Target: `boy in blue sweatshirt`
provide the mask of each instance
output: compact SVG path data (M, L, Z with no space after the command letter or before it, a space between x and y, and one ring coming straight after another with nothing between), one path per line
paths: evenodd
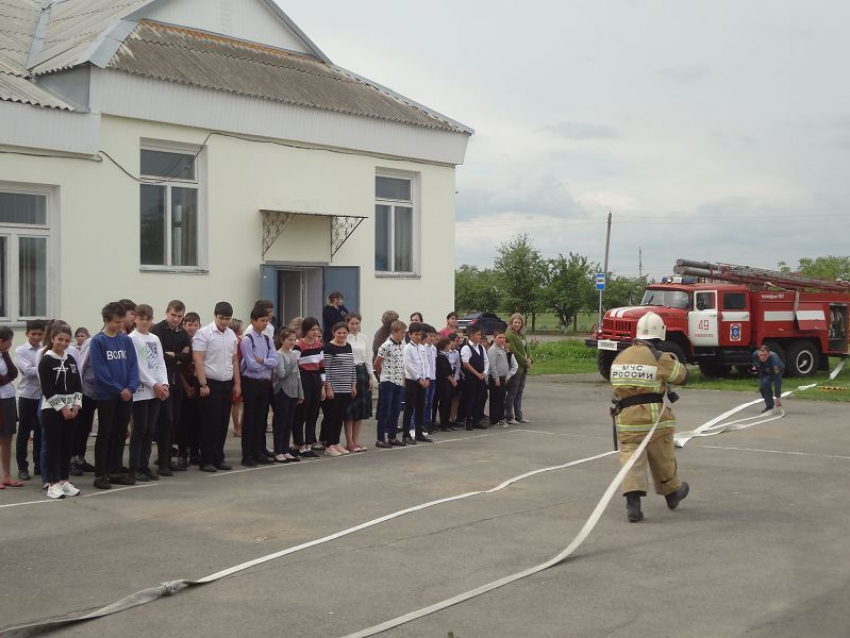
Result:
M88 356L88 362L94 374L99 426L95 448L95 476L94 487L101 489L110 489L112 482L123 485L131 485L135 483L133 476L121 470L127 432L133 405L132 398L138 387L139 375L136 352L133 342L123 331L126 314L124 307L119 302L110 302L102 310L104 329L93 337Z

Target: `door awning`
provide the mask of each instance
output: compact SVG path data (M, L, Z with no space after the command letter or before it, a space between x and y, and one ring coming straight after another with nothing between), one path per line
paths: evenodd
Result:
M344 215L310 212L300 212L260 209L263 220L262 254L263 258L274 243L283 233L288 225L297 217L320 217L329 218L331 222L330 246L332 259L366 217L353 215Z

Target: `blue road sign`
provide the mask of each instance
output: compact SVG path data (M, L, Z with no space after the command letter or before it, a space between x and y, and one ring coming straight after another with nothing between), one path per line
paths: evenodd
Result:
M595 276L596 286L596 290L602 291L606 289L606 273L596 273Z

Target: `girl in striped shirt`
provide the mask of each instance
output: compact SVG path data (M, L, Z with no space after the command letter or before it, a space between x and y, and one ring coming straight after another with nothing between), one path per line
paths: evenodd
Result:
M355 364L352 346L346 341L350 331L345 321L336 323L332 328L333 340L325 345L324 350L326 377L325 387L326 403L324 428L328 437L327 455L340 456L350 452L340 445L340 436L346 412L353 398L357 395Z

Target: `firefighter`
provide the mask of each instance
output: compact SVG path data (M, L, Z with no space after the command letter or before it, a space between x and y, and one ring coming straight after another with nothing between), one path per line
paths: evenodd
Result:
M760 392L765 401L766 406L762 413L774 410L774 404L777 408L782 406L781 397L782 375L784 371L784 364L779 356L770 350L767 345L762 344L752 357L753 363L759 375L760 385Z
M661 317L650 311L639 320L634 344L619 354L612 364L610 377L614 394L614 412L621 464L625 464L642 442L658 417L659 410L663 410L658 426L645 450L624 479L621 490L626 499L628 521L635 522L642 521L641 498L647 494L647 459L656 493L664 496L670 509L675 509L688 494L689 485L679 480L674 450L674 433L675 421L671 408L662 406L669 384L680 385L685 383L688 375L687 368L668 353L661 352L657 345L666 338L666 327ZM667 397L672 402L679 398L670 392Z

